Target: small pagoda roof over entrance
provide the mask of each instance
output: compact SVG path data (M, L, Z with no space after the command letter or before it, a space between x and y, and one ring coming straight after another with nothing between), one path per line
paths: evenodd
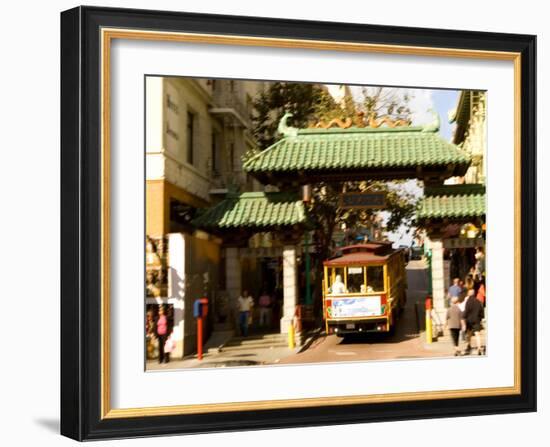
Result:
M284 135L282 139L267 149L252 156L243 165L244 170L265 184L278 184L282 183L303 184L321 181L331 181L377 179L400 179L413 178L437 180L443 180L449 177L464 175L471 162L469 155L462 151L456 146L442 139L438 134L439 120L431 125L420 127L367 127L295 129L287 127L284 121L287 117L285 116L279 128Z
M485 189L484 185L476 184L460 184L458 185L444 185L425 188L425 196L421 200L418 207L417 218L422 221L433 220L464 221L475 219L483 219L486 212L486 204Z
M275 230L295 229L304 226L308 221L303 202L294 194L278 192L247 192L230 194L218 204L210 208L193 220L195 226L214 233L222 233L246 231L250 233Z

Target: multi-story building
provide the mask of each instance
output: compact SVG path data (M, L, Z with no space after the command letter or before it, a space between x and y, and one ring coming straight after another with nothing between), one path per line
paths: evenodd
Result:
M445 181L445 185L425 188L425 196L419 216L430 222L431 233L426 240L431 256L431 273L434 308L443 319L446 308L445 296L452 278L457 277L464 279L474 265L476 248L484 250L485 244L485 156L487 147L486 116L486 93L481 91L462 91L459 96L456 108L449 113L450 121L457 124L451 141L470 158L471 164L463 176L453 177Z
M482 91L462 91L459 97L457 106L451 118L457 124L453 135L452 142L457 145L463 150L471 156L472 162L470 167L462 179L462 183L475 184L485 184L485 168L484 161L487 144L486 113L486 93Z
M177 349L173 356L179 357L193 351L196 344L196 327L193 316L193 301L203 296L213 299L223 281L221 240L193 228L190 223L199 209L213 206L230 191L237 190L255 191L259 189L259 184L242 170L241 156L255 147L251 131L251 113L254 97L264 86L261 82L237 82L230 80L194 79L179 77L151 77L146 78L146 201L147 303L149 312L156 312L159 305L164 305L173 324Z

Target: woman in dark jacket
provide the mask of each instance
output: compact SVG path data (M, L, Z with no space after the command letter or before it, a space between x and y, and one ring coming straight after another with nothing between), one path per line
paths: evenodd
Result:
M484 317L484 308L480 301L476 299L470 291L469 291L468 295L472 295L467 299L462 316L463 324L465 327L467 344L465 353L469 353L471 350L471 341L472 333L475 335L478 355L482 355L481 337L480 332L482 328L481 322Z

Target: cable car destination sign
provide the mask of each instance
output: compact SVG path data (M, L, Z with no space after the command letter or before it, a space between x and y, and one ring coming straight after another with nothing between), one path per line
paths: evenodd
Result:
M386 195L382 192L350 192L340 194L340 207L346 209L378 209L386 207Z

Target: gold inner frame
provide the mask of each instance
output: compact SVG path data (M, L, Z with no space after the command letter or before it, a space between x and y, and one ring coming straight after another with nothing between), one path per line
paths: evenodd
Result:
M182 33L103 28L101 34L101 201L101 276L101 418L121 418L271 409L300 408L328 405L348 405L355 404L491 396L513 395L521 393L521 370L520 366L521 352L521 265L520 261L521 249L521 53L473 50L326 41ZM514 302L514 386L505 387L366 395L318 397L313 398L183 405L135 408L111 408L110 368L110 145L110 51L112 39L144 40L248 46L255 46L333 51L362 52L404 55L431 56L476 59L506 60L514 62L514 269L515 273Z

